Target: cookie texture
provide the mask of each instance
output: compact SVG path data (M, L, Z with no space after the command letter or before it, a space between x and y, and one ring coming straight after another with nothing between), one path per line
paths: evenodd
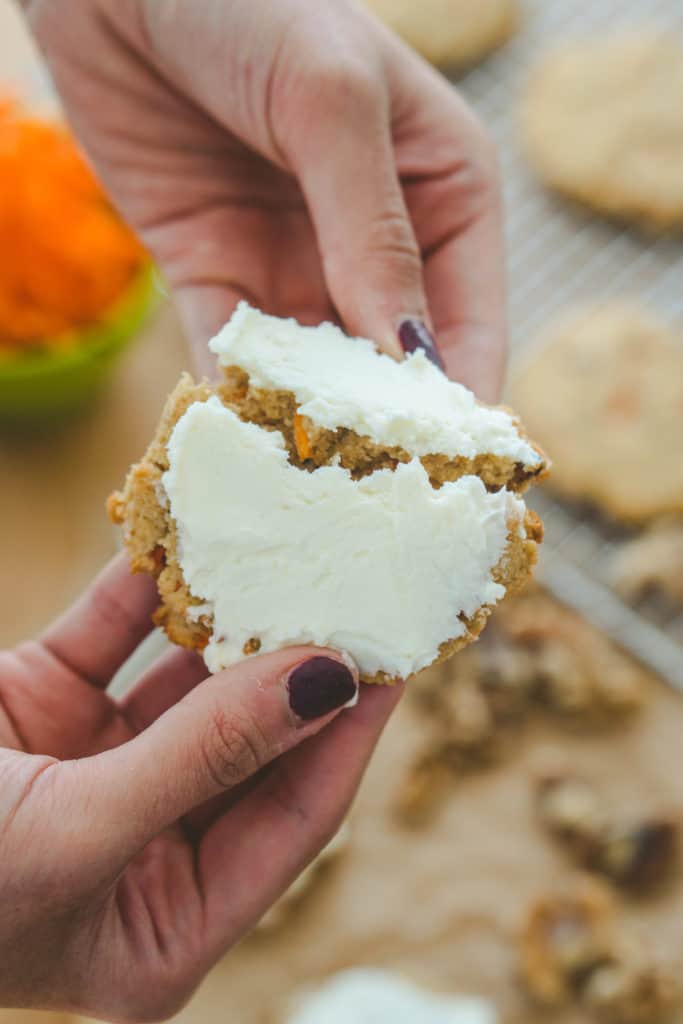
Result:
M519 15L518 0L478 0L477 4L464 0L422 0L421 4L413 0L365 0L366 6L378 17L430 62L440 67L465 66L481 59L507 41L517 26Z
M522 105L522 133L529 159L545 184L611 217L635 222L653 231L680 230L683 226L683 117L683 39L664 37L649 27L604 37L569 42L545 55L531 76Z
M385 449L347 430L336 432L309 430L300 422L292 395L250 388L248 376L234 367L225 373L223 382L213 386L195 382L186 373L168 400L156 434L143 459L131 469L122 492L113 493L107 506L112 520L125 526L125 541L133 570L151 573L157 578L160 602L155 621L164 628L172 642L203 651L211 637L213 624L201 598L192 594L182 571L176 524L163 497L162 478L169 468L168 444L175 425L192 405L209 401L214 395L244 421L281 434L292 465L310 473L332 461L341 464L355 480L371 474L378 468L393 468L410 458L402 449ZM508 591L515 591L526 581L536 560L537 546L543 534L539 518L527 509L524 521L510 520L506 547L491 576ZM482 462L482 472L491 478L490 489L498 490L506 480L509 490L521 492L547 468L544 460L523 474L518 466L495 465ZM441 644L436 661L443 660L478 636L492 610L484 605L459 623L459 635ZM423 456L433 488L472 472L470 463L460 464L457 458ZM360 673L364 682L385 683L396 681L384 672ZM258 652L261 644L256 636L245 645L244 655Z
M588 500L618 520L642 524L663 515L683 513L683 339L644 309L615 303L572 314L548 329L541 342L514 372L510 395L529 429L553 453L554 467L549 486L572 499Z

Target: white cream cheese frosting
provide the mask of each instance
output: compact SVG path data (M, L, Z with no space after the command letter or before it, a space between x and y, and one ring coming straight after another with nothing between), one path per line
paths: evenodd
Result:
M370 340L347 337L340 328L327 322L317 327L300 326L295 320L267 316L242 301L228 323L209 344L222 366L238 365L248 373L253 386L292 392L301 413L322 429L349 428L383 446L398 446L417 456L435 453L472 458L479 454L509 457L527 467L538 466L542 458L520 434L512 418L506 411L481 405L466 387L445 377L419 350L400 362L378 351Z
M419 987L395 973L374 968L354 968L339 973L331 978L318 990L303 998L286 1020L286 1024L496 1024L497 1016L495 1009L489 1002L477 997L436 994Z
M177 530L179 562L190 591L213 617L213 634L204 654L208 668L215 672L243 658L245 642L256 637L263 653L301 642L346 650L364 673L406 677L434 661L442 642L462 636L466 628L458 616L472 616L483 604L493 604L505 594L490 574L505 550L510 525L523 531L524 503L506 489L490 494L477 476L465 476L434 490L419 459L355 480L340 466L326 466L309 473L290 464L282 435L244 422L215 396L190 406L174 427L168 446L169 468L161 480Z

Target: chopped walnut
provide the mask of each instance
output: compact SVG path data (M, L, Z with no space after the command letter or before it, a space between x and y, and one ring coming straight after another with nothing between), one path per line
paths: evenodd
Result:
M521 937L522 978L531 996L538 1002L548 1006L559 1006L569 1001L598 967L615 962L614 906L610 892L601 884L591 879L584 879L568 894L547 897L538 901L530 910Z
M661 883L670 877L678 860L679 831L676 822L662 818L652 820L629 826L616 825L608 828L595 849L593 866L617 884L628 888L645 889Z
M404 777L393 809L396 817L400 823L409 827L418 827L430 821L438 810L448 790L455 782L453 768L441 747L417 757Z
M441 703L441 719L440 730L446 744L456 757L459 751L465 758L469 754L476 756L492 743L494 734L494 724L488 703L474 682L463 679L443 693Z
M672 975L653 965L636 966L615 963L599 967L589 978L583 992L583 1001L600 1019L613 1024L658 1024L669 1019L681 1005L681 992L679 984Z
M549 1007L558 1007L573 1001L580 1002L599 1019L610 1024L659 1024L669 1019L670 1014L681 1007L681 990L675 978L660 966L652 963L639 943L628 939L616 922L612 897L607 889L593 880L582 880L575 889L566 894L540 900L529 912L521 942L523 980L531 996L537 1001Z
M678 861L679 829L677 822L665 817L647 819L633 823L611 822L605 803L594 788L586 780L569 776L542 777L537 783L536 803L539 819L548 829L562 839L582 866L605 875L614 883L625 888L644 889L663 882L670 876Z
M543 644L537 651L535 659L537 677L540 684L539 691L542 698L551 708L564 714L581 715L591 711L594 700L594 689L591 678L582 668L575 652L560 643L550 641Z
M447 783L449 769L460 773L487 767L496 760L515 727L542 706L571 723L609 725L639 708L645 699L648 674L612 644L608 638L539 588L531 588L505 603L480 640L449 662L429 667L410 683L409 697L428 719L430 734L427 746L410 770L397 804L397 816L412 823L429 819L449 786L431 784L435 778Z
M536 803L538 815L543 825L560 838L566 841L582 855L589 853L600 839L607 825L606 811L603 802L592 785L582 779L569 776L552 776L539 779L536 788Z
M528 711L537 681L537 671L533 655L529 652L504 642L494 633L490 641L488 634L476 650L479 683L495 720L502 721L518 717Z
M550 598L540 589L531 589L503 608L498 620L511 643L531 654L535 665L538 696L549 708L562 715L585 720L610 723L617 717L625 716L639 709L645 700L647 673L636 663L612 644L610 640L575 613Z

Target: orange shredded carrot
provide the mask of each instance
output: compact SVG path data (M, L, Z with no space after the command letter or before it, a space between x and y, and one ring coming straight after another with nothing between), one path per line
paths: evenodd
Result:
M310 458L312 454L312 450L310 440L304 425L304 417L295 412L294 421L294 440L298 456L302 460Z
M64 126L24 114L16 104L0 98L0 349L20 349L42 344L96 323L118 298L147 260L143 247L113 209L96 178Z

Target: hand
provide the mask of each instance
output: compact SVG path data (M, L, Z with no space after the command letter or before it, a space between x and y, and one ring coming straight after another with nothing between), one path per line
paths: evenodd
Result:
M501 210L494 155L487 137L453 88L352 0L230 0L30 0L29 15L77 133L117 203L155 255L177 295L198 363L210 372L206 342L243 297L267 311L315 323L323 319L339 319L349 332L368 335L399 355L397 328L407 318L425 322L434 330L449 373L470 385L486 400L496 399L502 375L505 329ZM408 345L416 334L408 324Z
M0 655L0 1005L68 1009L119 1021L161 1020L179 1009L212 964L253 924L334 833L356 789L372 749L399 694L399 688L365 687L358 706L339 715L339 706L356 692L356 678L336 652L301 647L253 658L208 680L199 657L176 648L157 661L119 704L106 693L107 682L147 633L157 593L150 578L129 576L122 557L108 567L81 601L38 641Z

